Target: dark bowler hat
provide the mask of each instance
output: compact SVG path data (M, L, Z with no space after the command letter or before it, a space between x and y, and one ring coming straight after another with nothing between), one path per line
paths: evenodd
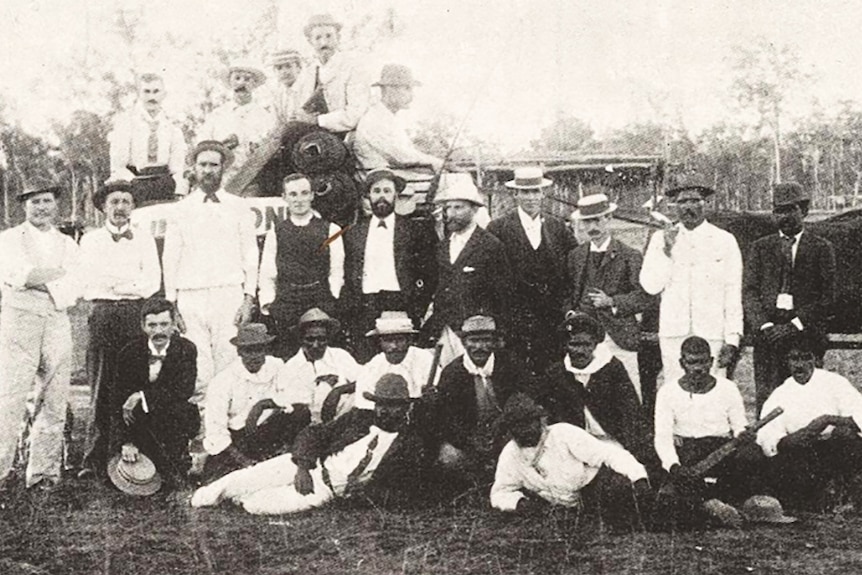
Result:
M695 175L688 175L686 176L678 177L675 185L665 192L666 197L670 199L675 199L682 191L694 191L700 194L703 199L706 199L716 192L703 177Z
M414 79L410 68L406 66L398 64L387 64L382 68L380 80L372 84L372 86L406 86L411 87L422 86L421 82Z
M387 168L381 168L370 171L367 175L365 183L367 192L368 190L369 193L373 185L381 180L388 179L394 183L397 193L399 194L403 192L406 186L406 181Z
M94 193L92 200L95 207L100 211L104 211L104 204L108 196L114 192L125 192L133 195L131 182L123 180L113 180L107 182Z
M509 428L521 421L530 420L542 417L545 413L543 409L533 399L523 392L516 392L508 400L505 405L502 416L502 423L504 427Z
M810 196L801 185L795 182L787 182L783 183L775 184L773 188L773 206L777 207L793 205L803 202L810 202Z
M409 395L409 389L406 380L401 375L390 373L386 373L376 383L374 392L363 392L363 396L367 399L374 402L384 404L407 404L414 400Z
M237 347L249 347L266 345L274 341L275 336L268 334L266 326L260 323L248 323L250 324L241 325L238 329L237 335L229 340L231 344Z
M565 320L560 328L569 335L573 335L581 333L589 333L599 342L603 341L605 337L605 331L602 325L596 319L585 313L571 310L565 314Z
M342 29L342 24L334 19L332 15L326 13L322 14L318 14L311 16L303 30L307 39L315 27L324 26L330 26L335 27L338 32Z
M194 165L199 154L205 151L216 151L222 156L222 165L223 169L227 169L233 164L235 156L231 149L227 147L224 143L216 140L204 140L197 143L189 156L189 163Z
M52 193L56 199L62 192L62 187L51 179L37 177L27 182L22 190L17 195L17 199L21 202L25 201L30 196L42 193Z

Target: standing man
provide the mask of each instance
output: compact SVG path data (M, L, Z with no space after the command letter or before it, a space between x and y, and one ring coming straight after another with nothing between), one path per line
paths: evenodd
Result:
M105 225L86 234L81 240L81 280L84 298L92 304L89 320L89 341L87 351L87 372L91 395L84 460L79 478L104 474L108 455L111 412L114 401L112 397L117 354L124 345L140 334L141 307L146 299L158 291L161 281L161 270L155 241L147 229L142 230L132 225L131 216L135 203L130 182L114 181L105 184L93 197L94 205L106 215Z
M347 230L344 236L345 254L345 287L341 299L342 317L351 319L350 331L352 345L358 361L365 362L376 352L362 335L372 328L375 320L383 310L406 311L413 321L414 326L418 326L426 311L434 288L434 250L436 236L431 228L423 229L421 222L398 215L394 212L396 199L405 187L405 181L386 168L369 172L366 182L366 192L372 212L371 216L365 217Z
M177 323L197 348L197 383L193 401L202 411L206 387L215 374L226 368L235 359L235 351L229 340L236 334L236 326L250 322L257 286L258 252L252 214L243 200L224 191L222 181L223 171L233 163L233 153L219 142L203 141L196 146L192 154L196 186L188 196L175 205L173 217L167 224L163 257L165 297L177 305Z
M35 400L30 435L30 455L26 471L26 486L49 489L60 481L63 452L63 437L69 393L72 346L70 324L66 309L75 303L79 295L77 282L78 247L72 239L60 233L54 225L58 210L57 201L62 189L54 184L40 183L25 188L17 197L25 204L26 222L0 233L0 277L2 292L2 306L0 310L0 412L4 415L0 428L0 487L2 487L12 469L25 415L28 395L33 391Z
M566 307L589 314L602 324L607 334L604 342L610 350L623 364L639 396L643 399L638 366L638 353L640 346L640 323L638 315L648 308L653 298L644 292L639 280L643 259L640 253L612 237L610 230L610 222L617 205L609 201L605 194L591 194L580 199L572 218L577 221L590 239L589 243L578 247L569 253L567 261L568 273L571 280L571 291Z
M291 47L274 53L271 58L271 65L275 71L278 82L278 90L275 95L275 112L280 125L293 120L302 103L299 101L300 95L297 81L302 70L302 58L299 52Z
M703 185L686 185L669 190L665 195L675 204L680 222L655 233L650 240L640 275L641 285L649 295L661 295L659 334L665 382L674 381L683 375L679 361L682 342L691 335L700 336L709 342L712 356L718 358L711 374L725 376L727 367L732 364L737 354L743 327L742 300L742 260L737 242L732 234L718 228L704 219L704 203L715 191Z
M773 190L773 212L780 232L759 239L752 245L743 276L743 306L751 331L756 334L754 357L756 401L758 411L774 389L791 375L785 360L792 337L803 332L814 344L815 357L821 365L826 349L826 322L834 306L836 265L834 248L829 241L804 232L804 219L808 212L810 197L800 184L791 182L776 185Z
M166 95L163 77L154 73L144 73L138 76L137 89L138 98L132 109L118 116L109 137L111 173L117 173L127 169L136 175L147 169L162 168L165 172L157 182L148 182L146 186L160 186L160 197L168 197L175 192L184 195L188 190L188 182L183 177L187 151L187 147L182 130L163 112L162 103Z
M518 208L491 222L486 229L502 242L511 268L514 281L514 290L512 298L512 324L518 328L508 338L512 350L523 359L532 373L542 373L559 355L561 347L557 332L552 328L561 322L563 303L566 290L565 266L567 254L575 245L574 238L562 221L552 216L542 214L542 201L545 193L553 182L543 176L541 167L516 168L513 179L505 184L513 193Z
M303 174L295 173L283 179L283 199L287 205L288 217L268 231L265 239L260 270L260 301L262 312L273 317L277 339L277 355L283 359L292 356L299 346L294 329L303 312L316 307L332 315L344 282L344 249L339 226L324 220L312 210L311 204L314 197L309 178Z

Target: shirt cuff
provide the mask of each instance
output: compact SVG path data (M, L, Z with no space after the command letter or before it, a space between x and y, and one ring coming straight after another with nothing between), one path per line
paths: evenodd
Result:
M800 331L804 330L804 327L799 317L794 317L791 321L792 324Z
M140 391L141 397L141 402L142 410L146 413L150 413L149 407L146 399L144 391Z
M762 331L775 326L773 322L767 322L760 326L760 331Z

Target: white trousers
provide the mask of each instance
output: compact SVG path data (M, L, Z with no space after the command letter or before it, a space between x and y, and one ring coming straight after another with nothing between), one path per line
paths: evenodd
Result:
M30 454L26 472L26 483L28 488L43 479L60 481L63 452L63 436L70 391L71 357L72 344L70 323L66 311L59 312L47 306L38 312L4 307L0 316L0 415L0 481L7 477L12 468L27 412L28 395L32 392L33 403L32 424L30 435Z
M682 342L693 334L679 337L659 337L663 366L664 382L676 381L685 373L680 365L681 349ZM726 377L726 368L718 369L717 364L720 350L724 343L724 340L711 340L707 339L713 359L713 363L711 374Z
M604 343L614 356L618 358L625 368L637 393L639 400L643 401L638 365L637 351L629 351L622 348L615 343L608 334L603 343Z

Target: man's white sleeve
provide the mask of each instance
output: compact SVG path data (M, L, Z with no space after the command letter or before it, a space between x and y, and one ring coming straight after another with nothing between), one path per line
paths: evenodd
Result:
M673 440L674 417L671 402L669 383L666 383L658 392L656 399L655 410L655 448L658 455L665 470L670 470L671 466L679 463L678 455L675 448Z
M626 477L633 483L638 480L647 478L646 469L627 450L615 444L597 439L584 430L574 426L567 426L567 442L571 455L579 459L590 466L598 468L605 465L620 474Z
M205 450L212 456L222 452L231 445L232 441L229 428L230 390L230 382L224 371L212 379L208 387L204 413L206 434L203 442Z
M515 454L517 449L516 443L510 441L505 447L499 457L494 480L490 495L490 502L492 507L501 511L513 511L517 508L518 502L526 496L521 490L524 486L519 468L520 464Z
M727 234L726 261L724 273L724 318L725 322L724 329L724 340L726 344L738 347L743 328L742 287L742 257L737 243L733 235Z
M665 288L670 280L672 269L672 260L664 252L664 231L658 231L654 233L649 242L641 269L640 274L640 281L641 285L646 292L651 295L656 295L662 292Z
M344 264L345 254L342 236L339 235L335 240L331 241L328 245L330 252L330 269L329 278L330 290L333 298L338 299L344 284ZM332 222L329 227L329 237L331 238L340 233L342 228Z
M270 304L274 301L275 297L277 270L276 258L277 248L277 241L274 229L270 229L265 236L264 246L260 265L259 280L259 301L262 311L268 314Z

